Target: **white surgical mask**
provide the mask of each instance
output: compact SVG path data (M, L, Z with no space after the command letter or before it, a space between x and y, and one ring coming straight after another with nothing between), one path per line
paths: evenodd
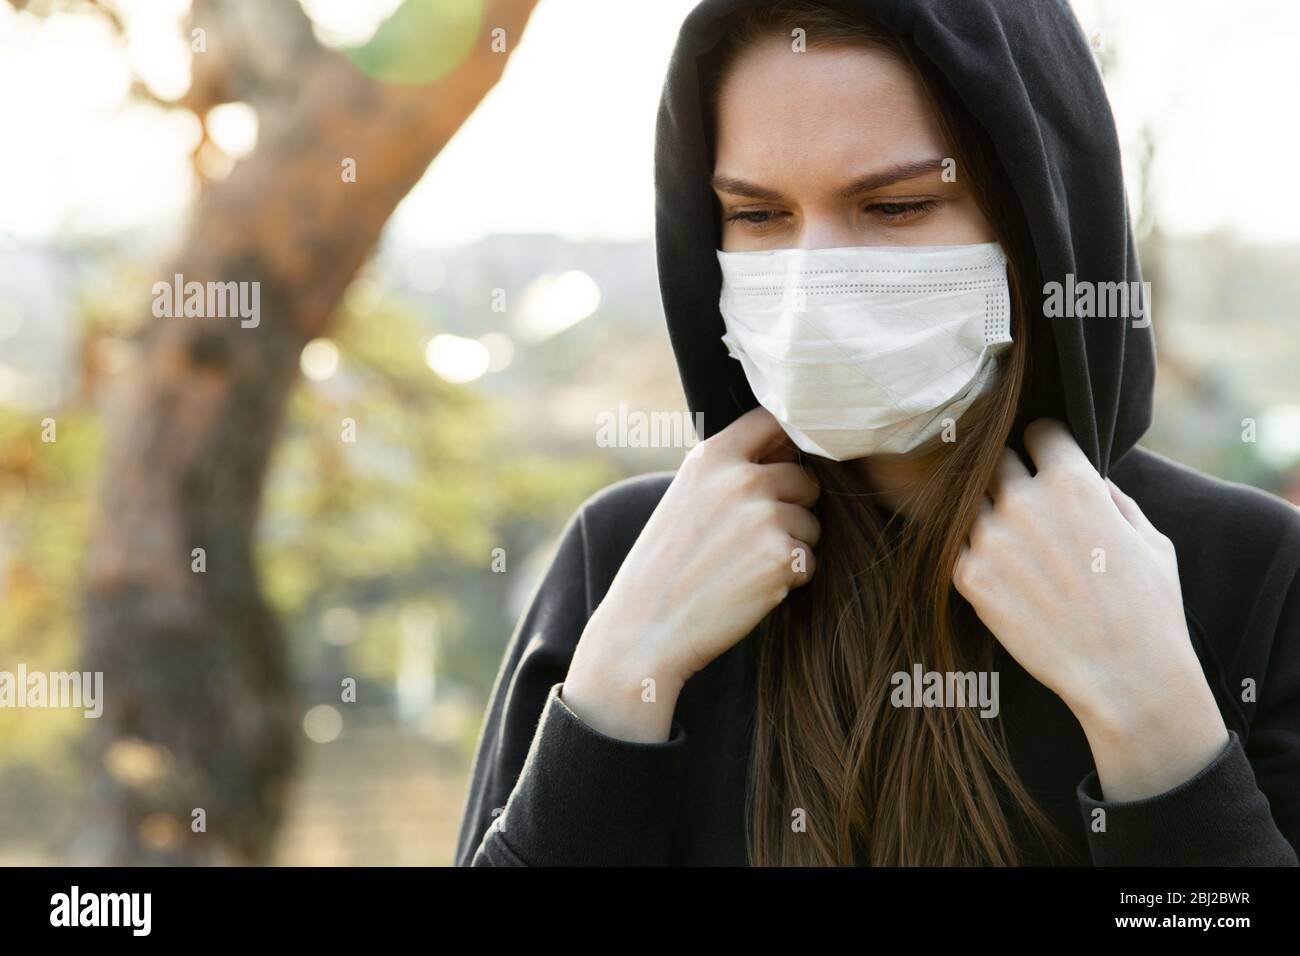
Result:
M720 308L727 331L722 337L730 355L739 360L757 400L772 413L800 449L838 462L883 453L907 453L940 434L949 420L954 421L996 381L997 355L1010 345L1010 301L1005 254L997 242L954 246L795 248L756 252L717 252L723 278Z

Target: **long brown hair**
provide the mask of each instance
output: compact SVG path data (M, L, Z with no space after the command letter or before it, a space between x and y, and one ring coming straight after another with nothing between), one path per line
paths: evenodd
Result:
M753 865L1012 865L1023 860L1027 847L1015 839L1020 829L1036 836L1049 856L1065 861L1067 844L1028 794L1012 766L1002 725L967 708L895 707L890 702L891 676L921 663L927 672L990 672L994 639L952 588L953 565L979 508L1001 449L1011 437L1032 370L1026 293L1039 286L1036 259L1020 205L987 134L968 112L945 79L906 40L862 19L810 0L781 0L739 13L715 55L707 101L715 112L717 88L737 53L756 41L803 28L808 48L838 44L871 47L898 57L916 71L931 99L960 172L1008 256L1014 345L1001 358L997 385L962 416L959 441L944 444L925 483L913 492L914 520L882 509L847 464L801 455L823 489L816 511L823 528L816 574L767 617L760 638L757 696L749 795L749 859Z

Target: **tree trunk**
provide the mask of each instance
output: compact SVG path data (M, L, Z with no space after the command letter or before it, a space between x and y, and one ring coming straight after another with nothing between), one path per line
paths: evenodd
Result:
M417 86L389 86L367 78L342 56L316 45L295 0L260 0L239 10L261 9L292 29L275 31L277 64L257 79L260 142L228 178L204 189L179 255L159 280L259 282L261 323L246 329L237 317L149 318L136 369L108 412L114 427L104 459L100 521L88 559L84 625L86 670L103 672L105 709L90 739L98 858L107 863L266 861L285 805L299 731L282 631L262 594L252 556L261 487L305 342L324 333L346 286L364 263L394 208L499 77L508 56L489 50L490 30L504 28L513 50L536 0L489 1L473 48L458 66L435 82ZM240 85L231 63L247 55L220 54L228 33L207 37L216 57L196 53L195 84L186 105L201 109L203 96L219 102ZM193 16L216 31L235 7L227 0L198 0ZM341 162L356 160L356 182L343 182ZM204 549L205 571L191 570L197 548ZM191 826L199 809L207 820L205 833Z

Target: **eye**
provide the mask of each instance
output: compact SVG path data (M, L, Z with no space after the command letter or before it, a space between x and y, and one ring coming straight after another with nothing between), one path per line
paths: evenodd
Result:
M787 214L771 210L748 210L730 214L726 218L726 222L739 222L754 226L764 226L773 223L776 217Z
M912 201L885 201L869 204L865 209L868 213L872 213L889 222L897 222L906 221L924 215L938 205L939 200L935 199Z

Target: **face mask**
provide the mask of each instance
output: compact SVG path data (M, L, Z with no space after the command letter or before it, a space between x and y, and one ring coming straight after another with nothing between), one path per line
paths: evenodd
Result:
M996 242L955 246L785 249L757 252L717 252L723 278L720 308L727 331L722 337L730 355L739 360L756 398L781 424L799 449L837 462L883 453L907 453L938 435L996 381L997 356L1010 345L1010 301L1005 254Z

